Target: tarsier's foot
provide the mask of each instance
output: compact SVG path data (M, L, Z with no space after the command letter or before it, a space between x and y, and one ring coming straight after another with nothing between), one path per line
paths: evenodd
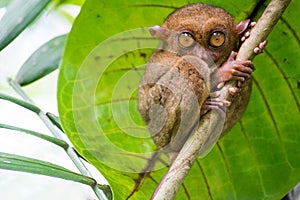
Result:
M207 113L208 111L213 109L218 111L221 112L225 112L226 107L229 107L231 104L231 102L226 100L219 99L220 91L216 91L216 92L211 93L209 98L207 98L205 102L203 104L201 108L200 114L201 116Z

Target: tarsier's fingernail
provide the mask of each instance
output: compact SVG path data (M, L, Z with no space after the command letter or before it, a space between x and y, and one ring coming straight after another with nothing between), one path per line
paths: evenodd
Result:
M254 53L256 53L257 54L261 52L259 51L261 51L259 47L255 47L254 49Z
M212 93L210 93L210 97L215 98L220 96L221 92L220 91L216 91Z
M267 40L264 41L259 44L259 48L262 49L266 46L267 42Z
M256 25L256 22L251 22L250 24L252 27Z
M229 107L231 104L231 102L226 100L223 102L223 104L224 106Z
M262 43L260 43L259 46L260 49L264 48L264 44Z
M253 71L257 70L256 69L255 67L251 62L251 65L250 66Z
M218 84L217 87L219 89L220 89L224 86L224 82L222 82Z
M237 91L238 93L239 89L235 87L230 87L228 90L231 95L234 95Z
M240 87L242 86L242 82L238 81L238 85L237 83L238 87Z
M248 30L245 34L245 37L249 37L250 36L250 32Z
M234 57L232 58L236 57L237 53L238 52L232 51L231 52L230 57Z

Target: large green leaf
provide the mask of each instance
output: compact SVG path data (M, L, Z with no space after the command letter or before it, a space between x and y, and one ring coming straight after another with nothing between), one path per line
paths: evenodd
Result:
M139 28L160 24L166 16L176 8L189 3L185 1L146 1L138 0L125 2L115 1L105 2L98 0L87 0L75 22L67 43L59 78L58 95L60 118L64 129L79 152L103 173L111 185L116 199L149 199L152 193L166 170L164 156L156 162L151 173L141 174L155 150L155 146L149 136L137 111L136 93L145 64L157 42L150 38L147 29ZM269 43L264 54L258 56L255 60L256 70L254 74L253 94L246 112L242 119L226 136L222 138L208 155L203 159L198 159L192 168L177 196L178 199L279 199L293 187L300 179L300 125L299 104L300 92L299 88L300 74L298 70L300 51L299 28L296 18L297 11L300 7L300 1L293 1L269 37ZM261 10L256 10L258 4L264 7L263 3L253 0L231 2L220 0L212 3L223 7L235 16L238 22L253 13L261 13Z

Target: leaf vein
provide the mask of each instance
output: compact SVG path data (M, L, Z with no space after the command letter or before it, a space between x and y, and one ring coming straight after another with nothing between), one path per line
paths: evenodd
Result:
M282 143L282 139L280 134L279 131L276 121L269 104L267 99L264 93L262 88L260 86L257 80L253 77L253 79L252 79L263 99L263 103L264 102L267 109L267 111L270 117L275 129L275 131L280 142L281 143Z
M196 162L199 168L205 183L208 194L210 198L210 200L213 200L212 194L211 193L210 188L207 177L206 176L200 163L198 159L196 159Z
M237 199L235 187L233 183L232 182L232 176L231 178L229 167L225 156L221 146L220 145L218 141L217 144L216 143L218 149L220 153L225 166L226 172L228 177L229 177L228 181L229 180L231 185L233 188L235 199Z
M296 96L295 92L292 88L292 86L288 80L288 78L282 68L278 62L269 51L265 50L266 55L269 56L269 57L275 65L279 71L282 75L284 79L284 80L289 88L289 90L290 90L294 100L296 102L299 112L300 110L300 104Z
M251 151L250 155L252 159L255 164L256 165L254 165L257 170L260 186L261 184L262 191L265 197L266 191L265 193L265 188L263 184L263 179L260 171L258 167L259 165L257 164L259 164L256 159L254 155L254 151L252 147L251 142L250 142L246 131L241 120L240 119L239 123L243 134L249 148L250 153Z
M298 44L300 44L300 38L295 30L296 29L293 29L291 25L282 17L280 19L287 27L292 33L296 40L297 40Z

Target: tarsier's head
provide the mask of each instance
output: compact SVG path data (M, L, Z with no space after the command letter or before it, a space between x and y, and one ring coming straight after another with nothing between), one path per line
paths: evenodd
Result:
M243 21L236 25L234 21L234 17L221 8L216 7L204 4L193 4L186 6L179 9L170 14L165 20L162 26L155 26L150 29L152 35L162 40L163 44L161 48L171 51L180 56L188 55L192 55L200 57L210 57L215 63L218 66L226 60L230 53L235 47L237 43L239 35L247 28L249 21Z

